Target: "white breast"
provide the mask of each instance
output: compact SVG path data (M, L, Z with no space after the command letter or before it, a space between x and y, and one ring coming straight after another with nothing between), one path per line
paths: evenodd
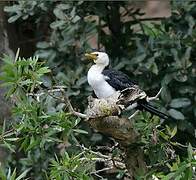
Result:
M89 85L92 87L95 93L98 98L106 98L112 95L117 91L106 82L103 74L101 73L103 69L103 67L100 67L96 65L94 65L89 69L87 77Z

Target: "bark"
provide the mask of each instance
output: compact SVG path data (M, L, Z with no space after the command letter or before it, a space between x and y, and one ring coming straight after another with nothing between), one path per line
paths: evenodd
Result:
M118 57L120 55L122 56L123 51L122 46L122 34L121 29L122 27L120 17L120 4L115 2L107 2L107 13L106 18L107 16L107 21L108 27L111 33L111 40L112 42L110 50L111 49L112 49L111 54L111 56Z

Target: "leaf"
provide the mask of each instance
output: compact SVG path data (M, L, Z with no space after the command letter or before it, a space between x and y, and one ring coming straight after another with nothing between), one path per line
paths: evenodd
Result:
M176 135L177 131L177 127L176 125L171 133L171 137L170 138L174 137Z
M191 101L187 98L175 98L177 99L173 99L170 104L170 107L175 108L180 108L189 106L191 103Z
M7 180L6 175L3 168L2 167L1 165L0 172L0 176L1 180Z
M171 94L169 88L167 86L163 86L161 94L161 97L163 100L164 101L167 103L169 103L171 100Z
M194 172L192 168L193 167L190 167L186 169L184 179L192 180L193 178L192 179L193 175L193 171Z
M146 54L145 53L141 53L141 54L133 58L132 59L133 63L136 64L140 63L141 62L146 58Z
M38 140L34 138L36 137L32 136L31 135L30 142L30 143L27 148L26 151L28 151L33 148L38 144Z
M8 21L9 23L13 23L14 22L21 17L21 14L16 14L18 15L15 15L9 18Z
M73 7L72 11L70 12L70 16L73 18L76 14L76 7Z
M171 82L173 78L173 74L166 74L163 79L162 82L162 86L167 85Z
M180 72L177 72L174 77L176 81L182 82L186 82L188 79L188 78L187 74L184 74Z
M12 12L21 11L22 9L20 5L15 5L11 6L5 6L4 9L5 12Z
M156 63L154 63L156 62L152 63L151 67L151 71L155 74L157 75L158 73L158 67Z
M2 136L5 137L3 138L8 137L12 135L16 133L14 132L7 132L9 133L6 133Z
M6 138L6 141L16 141L20 138Z
M33 83L33 81L29 79L28 79L24 81L22 81L21 80L20 85L25 86L23 85L28 85Z
M163 178L162 179L162 180L166 180L175 179L179 178L179 177L186 169L187 168L187 164L185 163L181 163L181 166L174 172L170 173L166 176Z
M44 74L52 71L47 67L43 67L37 70L38 75L39 74Z
M194 109L194 115L196 118L196 109Z
M30 168L27 169L14 180L20 180L25 177L26 177L27 173L32 169Z
M73 23L75 23L81 19L77 14L72 20Z
M78 129L73 129L73 131L78 133L81 134L88 134L88 132L84 130Z
M160 132L159 135L164 139L167 141L169 140L169 136L162 132Z
M191 86L189 86L185 85L187 86L181 86L179 90L179 91L181 94L185 94L189 93L190 94L194 94L196 90L195 87Z
M81 77L76 83L77 86L81 86L82 84L86 83L87 79L85 75L84 77Z
M6 148L7 147L10 151L14 152L16 151L12 148L11 144L10 144L5 141L3 141L3 142Z
M5 55L2 59L5 64L10 66L14 67L14 62L12 58L10 57L12 56L9 56Z
M44 74L41 78L41 80L44 86L49 88L50 87L51 89L52 85L52 82L50 78L51 77L49 77L45 75Z
M77 126L81 121L80 117L79 119L78 117L76 120L75 118L74 126Z
M178 51L175 49L173 48L170 50L173 56L174 56L174 60L178 62L180 61L179 57L178 56Z
M190 60L192 47L187 47L187 48L184 55L182 59L182 66L185 68L187 68L191 66L192 64L192 62Z
M55 8L53 12L57 18L62 20L65 19L65 15L62 10L57 7L58 8Z
M188 157L189 161L191 161L193 157L193 149L190 143L189 143L187 151L188 151Z
M10 178L10 180L15 180L16 174L16 168L15 168Z
M61 20L57 21L54 21L54 22L50 24L50 27L53 29L55 29L65 24L65 21Z
M23 60L19 61L16 60L18 59L16 57L15 60L16 61L18 62L14 63L16 64L14 65L22 66L26 66L30 65L30 61Z
M170 115L172 117L179 120L184 120L185 118L183 114L181 112L174 109L170 109L168 112Z
M70 9L72 7L68 4L58 4L57 7L58 9L65 10Z
M36 45L37 48L45 49L50 47L50 44L48 42L44 41L40 42L39 41Z

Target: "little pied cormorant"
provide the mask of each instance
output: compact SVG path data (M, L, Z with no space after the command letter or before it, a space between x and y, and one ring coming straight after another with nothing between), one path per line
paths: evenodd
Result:
M127 75L119 71L113 69L109 69L105 68L109 65L109 59L108 55L104 52L94 52L90 53L86 53L85 56L88 59L94 61L95 64L91 66L91 67L88 72L87 79L89 84L92 88L97 98L106 98L111 96L117 91L122 91L126 89L127 88L136 88L136 92L140 94L138 96L137 94L138 99L133 99L137 102L137 106L136 109L143 110L145 110L164 119L168 119L167 115L159 111L148 103L146 100L147 96L145 92L139 88L139 86L135 83L131 81Z

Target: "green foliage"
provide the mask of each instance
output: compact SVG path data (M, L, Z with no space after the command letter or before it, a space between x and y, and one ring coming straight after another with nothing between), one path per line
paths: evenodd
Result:
M24 176L25 178L27 174L30 169L27 169L21 174L17 177L16 176L16 167L12 173L10 168L9 167L7 174L5 174L4 170L3 172L1 168L0 173L0 178L3 180L9 180L7 179L12 180L20 180L24 178Z
M88 175L88 171L91 170L92 172L94 165L94 163L90 163L90 161L89 161L91 157L89 155L89 158L87 153L85 156L85 158L81 158L84 154L85 153L81 153L75 156L71 157L70 157L68 153L65 152L65 153L60 161L56 156L56 159L51 161L51 168L50 179L58 179L56 180L67 179L72 178L80 180L87 180L91 177L89 176Z
M38 57L31 58L27 59L23 59L16 57L15 61L11 58L9 56L5 56L3 60L5 65L3 66L0 80L1 80L6 83L1 84L1 86L5 86L9 87L9 93L8 91L7 96L8 98L11 94L15 94L19 96L25 93L29 92L33 92L36 87L42 84L41 79L42 76L51 71L46 67L41 67L43 66L43 62L36 62L38 61Z
M38 58L23 59L16 57L14 62L11 57L5 56L3 59L4 62L3 71L0 78L5 82L3 85L8 87L9 89L7 96L11 96L15 103L12 111L14 120L10 127L6 127L6 122L1 130L1 143L3 147L7 148L12 152L10 158L22 152L26 157L22 158L18 161L10 161L10 164L17 167L23 167L17 169L18 171L25 170L18 178L22 177L30 171L34 170L34 175L39 179L45 175L40 173L50 166L50 161L55 154L55 149L58 150L56 146L63 147L59 149L62 153L65 151L65 147L68 147L71 142L77 143L75 135L87 132L76 127L80 120L71 116L68 112L64 111L65 104L63 104L57 100L52 95L41 89L41 85L43 84L42 77L51 70L47 67L43 66L43 62L39 62ZM9 166L7 178L8 177L15 180L16 174L16 168L11 175L11 171ZM32 93L37 87L39 96L34 96ZM72 158L72 163L78 164L79 162L76 158L75 162ZM58 97L59 94L52 93ZM7 175L2 174L2 178ZM33 166L35 167L29 170Z
M186 160L182 161L181 161L179 157L177 158L176 162L171 163L173 164L167 163L167 165L171 172L166 175L161 174L157 174L157 177L162 179L163 180L174 179L178 180L185 179L190 180L194 178L195 176L192 169L196 167L196 161L194 157L193 159L193 150L191 145L189 143L188 150L188 158Z
M88 40L95 36L98 40L97 47L105 47L111 58L111 63L114 68L122 70L129 75L131 79L137 80L140 85L150 96L155 94L163 86L160 100L154 104L160 106L162 111L167 113L178 122L164 122L163 126L157 117L151 118L148 113L143 113L136 117L134 124L141 134L141 143L145 151L146 160L150 170L145 177L138 177L138 179L151 179L152 175L162 179L190 179L196 177L192 171L195 166L194 154L192 150L196 144L194 136L196 112L195 65L195 41L196 35L195 22L196 4L189 1L172 1L172 16L155 23L138 19L143 14L136 10L127 10L128 2L121 2L53 1L18 1L4 9L9 15L9 22L34 22L36 26L35 30L36 37L45 37L36 44L36 51L33 58L20 58L16 56L15 60L6 55L3 59L4 63L0 79L8 89L7 98L11 97L15 105L13 109L13 123L5 123L1 130L1 145L10 151L7 163L1 172L2 178L9 177L18 177L22 174L39 179L68 179L72 177L76 179L91 179L90 172L95 169L95 164L92 160L91 155L87 155L85 162L81 160L87 154L81 154L82 150L75 147L80 143L90 146L105 142L104 136L92 132L85 124L79 125L80 120L70 115L66 109L66 104L55 98L64 96L61 91L51 93L47 89L53 89L57 86L63 86L66 90L66 95L70 97L75 107L84 110L87 96L92 92L86 82L86 73L89 66L83 61L83 54L91 49ZM128 17L126 22L122 20L124 15L119 12L120 7ZM188 156L185 150L190 140L193 147L188 146ZM42 28L43 21L47 25ZM181 149L181 143L186 145ZM45 61L39 60L38 56Z

